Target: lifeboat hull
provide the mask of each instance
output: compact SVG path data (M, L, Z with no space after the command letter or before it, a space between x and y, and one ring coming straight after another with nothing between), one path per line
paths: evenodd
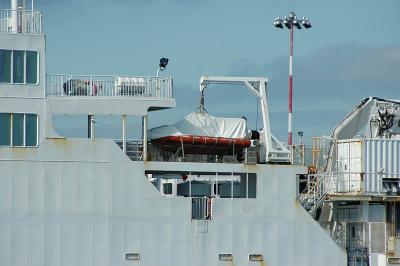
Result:
M180 136L168 136L152 140L151 142L165 150L174 151L179 147L183 146L185 153L200 154L212 154L235 153L241 151L245 148L250 146L251 143L249 139L239 138L231 138L215 137L203 136L185 135Z

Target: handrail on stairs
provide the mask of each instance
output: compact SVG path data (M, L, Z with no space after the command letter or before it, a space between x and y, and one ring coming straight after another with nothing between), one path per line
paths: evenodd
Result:
M330 182L331 184L332 174L324 172L319 172L316 174L308 174L308 180L306 188L299 194L298 199L301 205L313 216L314 213L322 203L326 195L329 187Z

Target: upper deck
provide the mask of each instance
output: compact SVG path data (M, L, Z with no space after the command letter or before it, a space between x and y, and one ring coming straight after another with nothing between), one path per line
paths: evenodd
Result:
M10 9L0 9L0 16L0 75L0 99L2 112L21 112L20 106L32 106L32 101L48 103L52 114L63 114L67 115L84 114L94 115L98 114L115 115L145 115L150 111L158 110L175 107L175 101L173 97L173 83L171 77L138 77L123 75L82 75L60 74L47 74L46 63L46 44L42 21L43 17L40 11L26 10L23 3L12 1Z
M38 11L34 11L18 9L19 10L4 9L0 9L0 34L23 34L40 35L44 34L42 22L42 13Z
M68 114L131 114L133 115L144 114L148 111L158 110L168 108L175 107L175 101L173 97L173 82L172 77L156 77L152 76L142 77L130 77L122 75L81 75L59 74L46 74L46 97L51 105L53 113Z

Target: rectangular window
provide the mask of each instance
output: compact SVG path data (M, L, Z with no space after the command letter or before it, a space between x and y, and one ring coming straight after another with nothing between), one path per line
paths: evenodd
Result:
M24 70L25 72L24 63L24 58L25 52L23 51L15 51L14 49L13 54L13 83L25 83L24 80L24 75L25 77Z
M4 83L29 84L38 84L38 76L39 70L38 63L39 59L38 52L34 51L12 50L4 50L0 49L0 82Z
M11 82L11 50L0 50L0 82L9 83Z
M31 114L26 114L25 117L25 146L37 146L37 115Z
M0 113L0 146L10 146L11 142L11 114L7 113Z
M26 83L29 84L35 84L37 83L38 71L38 53L33 51L27 51L26 54Z
M13 141L12 146L24 146L24 114L13 114L12 125L12 139Z
M0 113L0 146L23 147L34 147L38 145L38 118L36 114L10 113Z
M172 183L164 183L163 186L163 190L164 194L170 195L171 193L172 195Z

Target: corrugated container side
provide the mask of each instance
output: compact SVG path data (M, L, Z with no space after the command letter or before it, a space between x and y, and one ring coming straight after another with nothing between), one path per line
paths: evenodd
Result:
M382 139L365 139L364 144L364 161L365 183L365 191L369 193L383 193L382 178L400 178L400 140Z

